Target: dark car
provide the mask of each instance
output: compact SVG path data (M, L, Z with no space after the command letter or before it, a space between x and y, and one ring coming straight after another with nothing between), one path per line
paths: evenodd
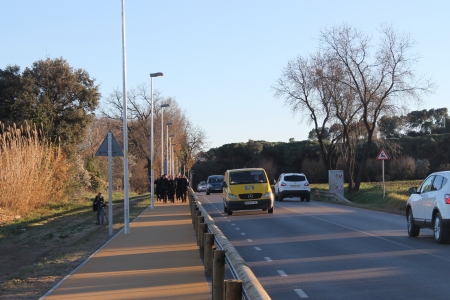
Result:
M206 184L206 195L208 195L211 193L218 192L222 192L222 184L224 177L223 175L212 175L208 177Z

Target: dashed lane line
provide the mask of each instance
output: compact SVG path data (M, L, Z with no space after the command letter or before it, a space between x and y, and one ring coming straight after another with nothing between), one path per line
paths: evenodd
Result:
M309 298L305 292L304 293L302 289L294 289L294 290L300 298Z

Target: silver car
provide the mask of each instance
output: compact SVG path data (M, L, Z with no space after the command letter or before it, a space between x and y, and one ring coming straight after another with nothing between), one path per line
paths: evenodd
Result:
M417 237L420 233L420 228L430 228L434 230L434 237L436 242L440 244L444 244L448 242L450 235L450 171L434 172L425 179L419 188L413 187L409 189L410 197L406 204L406 214L408 235L411 237Z
M205 181L201 181L197 186L197 192L201 192L206 190L206 183Z

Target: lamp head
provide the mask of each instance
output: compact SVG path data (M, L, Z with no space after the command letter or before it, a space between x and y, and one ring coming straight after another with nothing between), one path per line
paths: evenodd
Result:
M150 77L158 77L163 76L163 73L162 72L158 72L156 73L150 73Z
M167 104L161 104L161 107L169 107L169 104L165 103Z
M173 122L167 122L166 125L173 125Z

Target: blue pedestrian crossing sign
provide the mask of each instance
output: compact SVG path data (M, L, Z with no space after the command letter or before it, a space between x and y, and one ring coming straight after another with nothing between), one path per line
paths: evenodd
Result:
M111 135L111 144L112 156L123 156L123 152L121 148L111 132L109 132L95 154L97 156L108 156L108 135Z

